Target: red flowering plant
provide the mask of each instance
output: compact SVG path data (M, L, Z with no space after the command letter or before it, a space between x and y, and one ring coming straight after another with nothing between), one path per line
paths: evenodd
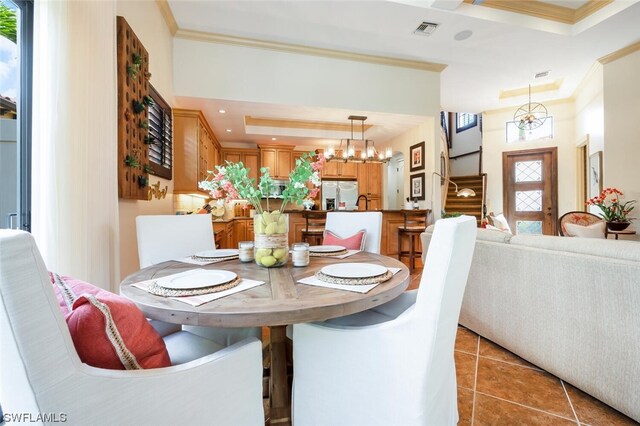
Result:
M247 169L242 162L234 163L227 161L224 166L216 166L216 170L208 172L207 178L199 183L199 187L209 192L212 198L217 199L226 198L227 200L244 199L250 202L259 214L265 213L260 200L265 196L267 204L266 210L269 211L268 202L268 196L274 192L275 186L268 167L260 168L261 176L257 185L255 179L249 177ZM306 198L313 198L319 193L321 181L319 173L325 162L323 154L318 154L316 162L311 160L317 155L313 152L303 154L297 161L289 176L289 183L282 193L283 201L279 210L281 214L285 209L288 203L294 203L300 206ZM311 189L307 186L307 182L311 182Z
M599 207L602 212L600 215L606 222L621 222L626 223L630 222L628 215L634 208L635 200L624 202L622 201L623 192L615 188L605 188L599 196L592 198L586 202L586 205L593 205Z

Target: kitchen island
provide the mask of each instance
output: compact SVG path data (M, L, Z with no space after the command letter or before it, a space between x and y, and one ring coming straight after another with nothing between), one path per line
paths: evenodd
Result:
M253 240L253 218L245 217L236 217L226 220L219 220L213 221L213 225L217 244L220 248L238 248L238 241ZM397 239L398 228L404 224L404 218L402 210L382 209L368 211L380 211L383 215L381 243L381 254L389 256L397 256L398 252L398 237ZM302 240L302 231L306 225L305 219L301 213L305 210L299 209L288 209L284 212L289 215L289 245ZM403 243L403 250L408 250L408 242L406 239ZM421 244L419 241L416 250L421 250ZM343 211L346 213L357 213L357 211ZM354 233L358 231L354 229Z

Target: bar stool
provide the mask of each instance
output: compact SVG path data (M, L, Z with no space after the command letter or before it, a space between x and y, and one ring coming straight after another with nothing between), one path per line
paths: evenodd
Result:
M306 222L305 229L302 230L302 241L314 245L321 245L323 238L326 222L326 217L327 211L322 211L304 210L302 214Z
M402 260L402 257L409 257L409 268L411 274L415 268L415 259L422 255L422 251L416 251L416 240L419 240L420 234L425 231L427 224L430 210L426 209L427 210L401 210L404 216L404 224L398 227L398 260ZM403 236L408 236L409 242L409 250L402 251L402 246Z

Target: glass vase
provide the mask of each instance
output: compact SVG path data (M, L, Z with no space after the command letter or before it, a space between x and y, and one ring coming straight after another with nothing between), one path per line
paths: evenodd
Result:
M286 264L289 256L288 243L288 215L282 214L278 211L272 212L265 212L261 214L255 214L254 219L254 256L256 264L263 267L279 267Z

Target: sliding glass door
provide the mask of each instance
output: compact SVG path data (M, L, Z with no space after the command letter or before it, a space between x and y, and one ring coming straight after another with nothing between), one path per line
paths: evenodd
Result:
M0 0L0 228L22 229L30 232L31 192L31 93L32 87L33 1L20 1Z

